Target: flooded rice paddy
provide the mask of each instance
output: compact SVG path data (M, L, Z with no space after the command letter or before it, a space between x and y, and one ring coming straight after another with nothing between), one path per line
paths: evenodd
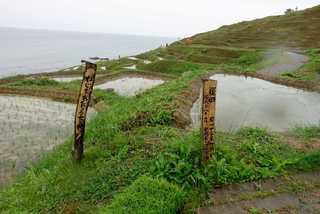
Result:
M158 79L150 79L143 77L125 77L114 80L110 80L105 83L97 86L94 88L101 89L113 89L118 95L125 96L134 96L145 91L145 90L150 89L156 86L164 83L164 80Z
M217 130L222 131L234 131L242 127L250 126L251 127L260 127L267 128L274 131L285 131L297 125L304 125L319 124L320 120L320 94L315 92L307 92L302 90L271 83L271 82L249 77L217 74L210 78L218 81L217 96L217 103L216 122ZM191 110L192 127L196 128L200 127L200 98L194 104Z
M136 70L137 68L137 66L136 65L133 65L124 67L126 69L132 70Z
M20 172L30 163L38 158L57 145L62 143L73 134L73 125L75 109L75 105L57 102L38 98L15 96L7 96L1 95L0 98L0 156L0 186L8 181ZM88 117L92 117L94 115L94 111L90 109L88 113Z
M128 59L138 61L139 59L135 57L131 56L129 57L128 58Z
M143 63L146 64L151 64L153 62L149 60L144 60Z
M77 80L82 80L83 77L81 76L78 76L74 77L57 77L51 78L54 80L58 82L69 82Z

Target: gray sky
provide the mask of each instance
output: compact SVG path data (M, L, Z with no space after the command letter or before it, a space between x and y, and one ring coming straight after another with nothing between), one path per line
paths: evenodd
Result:
M288 8L296 8L303 9L320 4L320 0L214 0L106 0L0 0L0 26L32 28L64 30L91 32L118 33L125 34L150 35L182 37L192 35L196 33L212 30L222 25L229 24L245 20L249 20L266 16L281 14Z

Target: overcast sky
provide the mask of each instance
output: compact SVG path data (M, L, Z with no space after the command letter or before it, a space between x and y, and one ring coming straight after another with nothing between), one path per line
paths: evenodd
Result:
M32 28L64 30L111 33L182 37L214 29L222 25L229 24L245 20L249 20L266 16L281 14L288 8L296 8L303 9L320 4L320 0L210 0L0 0L0 26Z

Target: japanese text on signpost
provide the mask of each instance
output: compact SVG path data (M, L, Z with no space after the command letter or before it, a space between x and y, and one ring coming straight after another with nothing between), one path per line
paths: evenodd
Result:
M85 61L81 61L86 63L85 69L78 99L76 111L75 116L75 121L74 146L73 155L75 160L79 161L82 159L83 153L83 142L85 130L86 116L87 112L90 102L92 92L95 80L95 77L97 68L96 64Z
M214 152L215 136L215 122L216 100L216 95L217 81L208 79L204 79L203 82L203 90L202 111L202 130L201 128L203 139L203 161L206 162L211 159L212 156Z

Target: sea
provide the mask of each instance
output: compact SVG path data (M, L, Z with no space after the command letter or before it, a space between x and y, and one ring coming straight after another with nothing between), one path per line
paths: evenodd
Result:
M119 57L130 56L145 52L160 47L161 45L170 44L177 38L144 36L108 34L59 31L9 28L0 27L0 78L21 74L39 73L56 71L65 68L79 65L82 59L87 59L91 57L100 57L114 59Z

